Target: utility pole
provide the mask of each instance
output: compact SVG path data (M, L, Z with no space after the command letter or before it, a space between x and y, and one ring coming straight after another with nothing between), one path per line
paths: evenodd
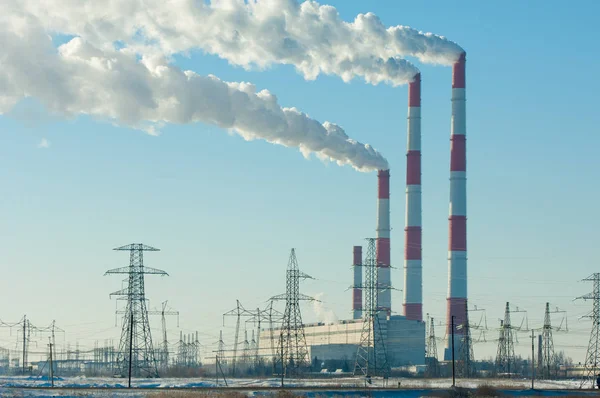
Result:
M51 338L49 337L50 342L49 345L49 349L50 349L49 353L50 353L49 357L50 367L49 374L51 382L51 387L54 387L54 377L53 358L53 344Z
M535 369L534 351L535 345L535 336L534 329L532 329L531 332L531 373L532 371L531 380L531 386L532 390L534 389Z
M23 358L22 370L22 374L25 375L25 370L27 357L26 353L27 349L26 350L27 344L26 346L27 342L26 328L27 322L26 315L24 315L23 322L23 354L22 358Z
M454 334L454 329L455 331L454 324L454 320L455 316L453 314L451 317L451 334L452 342L451 346L452 352L452 387L455 387L455 353Z
M600 363L600 273L595 273L582 280L584 281L593 282L593 291L577 299L592 300L593 305L592 310L586 317L591 318L592 320L592 326L585 363L584 374L580 384L580 388L584 388L584 385L588 384L590 388L594 388L595 377L598 373L598 367Z
M159 249L139 243L135 243L113 249L117 251L130 251L130 266L113 269L108 271L104 275L117 274L126 274L128 278L128 287L110 294L122 297L127 303L117 358L117 369L121 377L125 377L132 366L131 362L135 361L135 365L132 370L134 376L149 377L158 377L158 371L151 334L146 303L144 276L148 274L154 275L169 276L165 271L143 266L143 251L159 251ZM135 359L131 355L128 359L126 354L127 346L135 355ZM135 326L136 330L129 330Z

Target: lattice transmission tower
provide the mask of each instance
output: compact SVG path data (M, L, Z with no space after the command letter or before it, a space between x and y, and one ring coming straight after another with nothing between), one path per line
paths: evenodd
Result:
M162 338L161 363L163 368L166 370L169 365L169 345L168 341L167 332L166 315L173 315L177 316L177 327L179 327L179 312L174 310L167 309L167 301L162 302L162 308L159 313L159 311L150 311L149 315L157 314L161 314Z
M440 373L440 368L437 353L437 346L435 334L434 323L434 318L427 315L428 319L427 325L428 325L426 345L426 352L425 357L426 371L427 377L439 377Z
M362 264L365 276L364 280L365 284L359 287L362 288L364 296L363 317L363 325L354 368L354 375L358 375L366 377L375 376L381 376L385 377L389 376L390 369L387 357L384 334L385 322L385 311L380 311L378 300L379 292L388 289L390 286L379 286L378 281L378 272L379 268L377 263L376 238L368 238L367 250L366 257Z
M114 370L117 375L124 377L128 375L131 362L131 375L137 377L158 377L158 372L149 323L145 294L144 275L149 274L164 276L168 275L165 271L143 266L143 251L158 251L160 250L140 243L114 248L113 250L130 252L130 266L113 269L108 271L104 275L115 274L128 274L128 286L111 294L111 296L121 296L127 303L123 318L123 324L117 359Z
M310 361L301 314L300 305L300 301L318 301L313 298L300 293L300 281L313 278L299 270L295 249L292 248L289 259L286 275L286 294L275 296L270 300L276 300L285 301L285 310L283 316L278 345L279 357L278 359L281 363L282 374L287 375L298 372L310 365Z
M219 340L217 343L217 361L221 364L225 364L225 344L223 338L223 333L221 329L219 335Z
M465 322L463 325L459 325L459 328L464 330L461 342L459 357L457 364L457 373L459 377L465 378L472 377L474 374L473 364L474 358L473 345L469 320L469 314L468 305L465 301Z
M254 363L258 365L264 360L264 353L270 349L270 353L266 355L271 362L273 373L274 375L276 371L275 367L278 355L275 343L275 324L280 323L282 320L284 314L273 308L273 301L269 299L269 302L264 309L257 308L255 311L247 311L253 315L245 322L250 322L254 323L256 334L254 357ZM268 323L269 340L270 346L268 347L265 343L262 348L263 355L261 355L261 332L265 322Z
M514 372L515 361L514 342L513 329L511 325L510 310L509 302L506 302L504 321L501 320L496 361L495 364L497 373L506 373L510 374L512 369Z
M593 282L593 291L577 299L592 300L593 303L592 312L585 317L592 318L592 325L586 358L583 377L581 381L580 388L582 388L588 384L590 388L594 388L596 376L599 372L600 358L600 284L600 273L595 273L582 280L585 281Z
M248 336L247 329L245 329L244 332L243 350L241 363L242 362L244 365L248 365L250 361L250 357L251 347L249 339L248 341Z
M168 368L170 360L169 357L169 345L167 337L167 331L166 316L169 315L177 316L177 327L179 327L179 312L169 308L169 310L167 305L168 301L164 301L162 304L162 310L155 309L146 311L148 315L161 315L162 337L162 342L160 348L157 348L156 353L157 357L157 362L162 370L166 370ZM127 312L127 310L117 310L115 315L125 315Z
M539 378L548 379L552 377L554 372L554 356L555 358L553 339L549 303L547 302L546 304L544 320L544 325L542 331L542 342L540 364L540 368L538 371Z

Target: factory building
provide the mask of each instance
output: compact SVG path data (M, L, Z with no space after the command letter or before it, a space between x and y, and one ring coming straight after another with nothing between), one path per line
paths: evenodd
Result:
M363 320L346 320L329 324L321 323L305 324L305 336L311 361L315 356L319 360L342 360L355 361L363 327ZM420 321L409 320L404 316L393 315L386 320L387 330L386 349L390 366L395 367L409 365L420 365L425 363L425 323ZM259 347L261 355L268 355L277 349L278 329L272 333L273 339L271 342L271 332L268 328L261 332Z

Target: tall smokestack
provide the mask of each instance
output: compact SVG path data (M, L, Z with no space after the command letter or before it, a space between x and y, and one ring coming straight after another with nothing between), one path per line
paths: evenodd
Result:
M451 319L454 315L455 350L460 350L460 345L464 329L458 327L466 322L467 282L467 244L466 221L467 210L466 195L466 83L465 74L466 55L463 51L458 61L453 65L452 100L450 187L449 230L449 281L447 305L447 333L448 339L445 352L445 360L451 359Z
M422 321L422 258L421 197L421 74L416 74L414 81L410 83L408 93L407 162L406 187L405 242L404 271L404 314L407 319Z
M362 315L362 306L363 308L362 299L362 246L353 246L353 267L354 271L353 292L353 319L361 319Z
M380 290L378 293L378 306L383 316L391 314L391 294L390 263L390 229L389 182L390 174L389 170L378 170L378 207L377 232L376 236L377 240L377 266L379 267L378 274L378 285Z

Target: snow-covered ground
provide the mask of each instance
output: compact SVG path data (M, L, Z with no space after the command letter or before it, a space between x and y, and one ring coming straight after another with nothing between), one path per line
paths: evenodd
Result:
M31 390L22 387L51 387L48 378L15 376L11 377L0 377L0 397L34 397L39 398L61 396L82 396L83 391L73 391L42 389ZM55 378L55 386L66 388L123 388L123 391L94 391L92 397L142 398L148 395L148 391L127 391L127 380L111 378L95 378L78 377L62 378ZM349 396L354 388L364 386L364 381L358 378L339 378L335 379L305 379L285 380L285 386L306 387L343 387L348 389L345 394L338 391L325 391L321 390L309 395L324 396ZM395 389L399 387L405 390L400 395L407 396L427 396L429 392L439 389L445 389L451 387L451 379L421 379L391 378L388 382L388 387ZM132 380L132 386L151 390L163 388L209 388L217 386L216 380L204 378L166 378L162 379L136 379ZM483 385L491 386L500 390L516 390L509 395L527 396L526 390L531 389L531 381L526 379L474 379L470 380L457 380L457 387L476 388ZM562 380L560 381L535 381L535 388L554 391L547 391L542 395L574 395L565 390L579 388L579 380ZM229 387L280 387L281 380L274 378L260 379L248 379L227 379ZM397 389L393 394L387 393L378 393L371 396L386 396L399 395ZM383 387L381 380L374 380L371 387ZM265 392L257 392L251 395L265 395ZM224 386L224 382L220 379L219 386Z
M132 379L132 386L140 388L195 388L225 386L224 380L220 379L218 383L215 379L205 378L161 378L159 379ZM80 387L103 388L110 387L127 388L127 379L94 377L55 377L54 386L59 387ZM359 378L340 378L338 379L306 379L302 380L286 379L285 386L341 386L354 387L362 385ZM6 376L0 376L0 387L50 387L50 381L48 377ZM281 380L276 378L254 379L239 379L227 379L228 386L233 387L277 387L281 386Z
M160 379L133 379L131 384L135 387L150 388L190 388L224 386L222 378L217 385L216 379L204 378L162 378ZM54 386L63 387L127 387L127 379L93 377L56 377ZM481 385L488 385L501 388L530 389L532 380L527 379L473 379L465 380L457 379L457 387L476 388ZM329 379L285 379L285 386L327 386L360 387L364 386L364 380L357 378L333 378ZM392 378L388 381L388 386L396 388L399 382L401 388L447 388L451 386L452 380L448 378L436 379ZM48 377L6 376L0 376L0 387L15 387L19 386L28 387L34 386L41 387L51 386ZM228 385L234 387L279 387L281 382L279 378L272 378L258 379L246 378L244 379L227 379ZM535 381L535 389L579 389L579 380ZM373 386L382 387L382 380L373 380Z

